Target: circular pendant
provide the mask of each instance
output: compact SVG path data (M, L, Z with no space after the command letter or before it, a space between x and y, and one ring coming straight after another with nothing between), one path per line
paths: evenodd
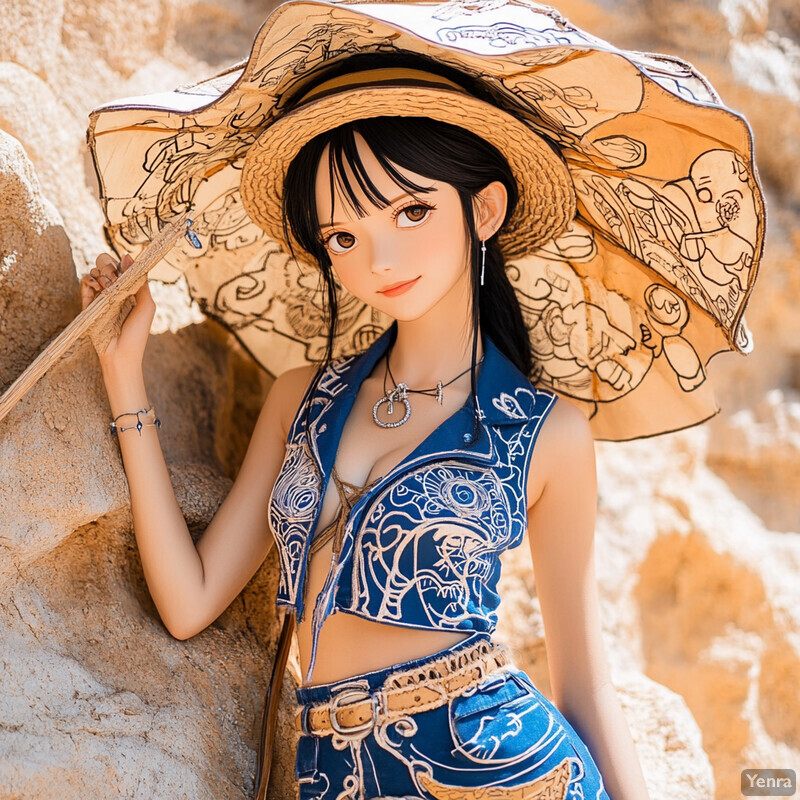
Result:
M411 408L407 393L407 388L404 383L400 383L396 388L380 399L373 405L373 419L376 424L383 428L395 428L404 424L411 417ZM402 419L395 422L383 422L378 417L378 410L383 403L388 403L388 407L387 411L388 415L394 415L394 403L403 403L405 407L405 413Z

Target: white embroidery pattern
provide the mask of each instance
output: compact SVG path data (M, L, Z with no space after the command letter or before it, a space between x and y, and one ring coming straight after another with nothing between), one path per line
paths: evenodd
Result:
M269 521L276 541L280 562L280 571L278 596L294 605L296 601L301 562L304 556L308 529L315 519L320 501L320 480L316 465L308 450L305 433L302 433L298 442L287 444L286 453L280 473L274 486L269 505Z
M493 612L500 600L494 590L499 569L498 555L520 539L524 530L524 504L518 490L521 481L514 479L507 468L475 466L444 459L406 473L402 480L390 485L376 497L372 512L361 526L353 552L353 593L351 610L375 620L440 629L493 629L495 621Z
M496 610L500 599L495 590L500 571L499 554L520 543L527 523L526 478L531 449L539 427L555 399L555 394L518 386L512 395L504 391L490 401L512 424L493 423L484 427L490 441L489 455L478 460L468 449L426 454L423 462L415 461L402 465L385 484L380 483L357 503L348 522L333 583L318 610L324 618L336 606L371 619L424 628L492 631L496 624ZM283 604L298 606L304 563L321 503L322 488L317 441L322 435L335 437L339 432L328 430L328 414L334 399L346 389L353 357L333 362L322 376L308 414L299 412L289 437L286 457L270 502L270 519L280 552L281 572L278 599Z
M308 540L318 513L322 492L322 483L317 464L309 448L309 438L305 429L306 419L305 404L299 410L290 432L283 464L273 489L268 509L268 517L278 547L280 563L278 603L296 605L300 578ZM312 446L316 453L316 438L326 427L318 425L335 398L346 389L347 384L343 379L355 360L354 355L333 361L320 377L309 413Z

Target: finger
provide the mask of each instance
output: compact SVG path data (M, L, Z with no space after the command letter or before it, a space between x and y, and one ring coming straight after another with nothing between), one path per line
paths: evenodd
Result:
M110 265L112 270L116 271L117 267L117 260L111 255L107 253L102 253L97 256L95 263L97 268L101 269L105 266Z
M98 278L90 274L88 274L83 276L81 280L83 285L90 287L98 292L102 290L102 286L100 283Z
M104 276L110 279L112 283L119 275L116 263L112 262L104 262L102 266L98 268L96 267L101 276Z
M97 276L103 275L108 277L112 284L122 273L121 263L108 254L101 254L96 261L97 265L95 268Z
M122 258L120 266L120 272L124 272L133 264L134 260L129 254L125 253Z
M81 278L80 285L82 308L83 310L93 301L100 289L96 282L96 280L89 275L85 275Z
M115 274L109 271L105 265L102 269L94 268L90 271L90 276L99 284L101 288L107 288L112 284L115 278Z
M84 309L102 292L103 287L96 279L89 275L85 275L81 280L81 293L82 309Z

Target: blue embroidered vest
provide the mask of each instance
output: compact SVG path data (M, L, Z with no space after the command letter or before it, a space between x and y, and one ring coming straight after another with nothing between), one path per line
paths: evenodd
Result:
M471 398L357 501L350 512L339 555L314 606L312 655L306 680L311 679L320 629L330 613L343 612L386 623L424 629L492 632L496 626L501 552L520 544L527 524L527 479L532 452L541 424L556 400L554 392L536 389L486 337L476 389L481 427L477 441L472 444L473 406ZM359 388L394 339L392 327L364 353L330 363L311 396L305 396L288 435L285 458L270 499L268 514L281 561L277 604L294 608L299 620L304 617L306 600L304 593L307 557L342 432Z

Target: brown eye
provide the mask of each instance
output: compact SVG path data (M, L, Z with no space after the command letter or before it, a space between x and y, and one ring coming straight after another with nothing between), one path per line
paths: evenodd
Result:
M430 207L423 205L411 205L402 210L398 216L398 225L401 227L407 227L418 224L424 221L431 211Z
M350 249L355 245L356 241L355 237L351 234L344 232L338 232L330 236L326 242L327 247L334 253L341 254L348 251Z

